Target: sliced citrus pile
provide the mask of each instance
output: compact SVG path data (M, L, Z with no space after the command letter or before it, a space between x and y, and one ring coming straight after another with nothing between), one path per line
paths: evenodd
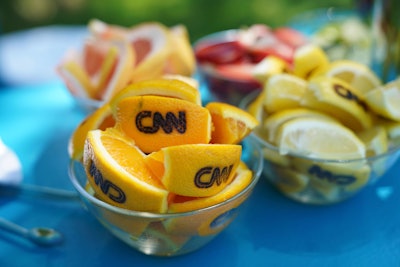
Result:
M160 212L158 213L187 211L219 203L236 194L249 184L253 177L251 172L241 160L242 148L239 144L252 130L259 123L254 117L239 108L225 103L211 102L205 107L201 106L200 95L193 80L176 75L133 83L118 93L107 103L90 115L75 131L71 140L71 158L79 160L83 150L83 161L90 185L96 197L115 206L140 211ZM124 218L116 218L112 220L123 229L136 234ZM198 232L206 233L209 221L201 225L204 229ZM147 227L146 223L141 223L139 233ZM209 211L216 218L220 211ZM176 204L176 209L171 207Z
M211 115L213 124L213 129L211 133L211 143L220 144L238 144L258 125L258 121L251 115L243 110L239 108L225 103L215 102L209 102L206 106Z
M273 178L274 182L286 194L295 195L299 198L313 190L331 202L344 192L353 192L363 187L369 180L379 176L387 170L388 158L383 155L400 141L400 79L383 84L369 67L356 62L345 60L331 61L322 49L313 45L305 45L295 51L293 64L284 70L265 77L263 90L248 107L248 111L262 122L255 130L258 137L266 141L271 146L264 146L264 157L269 162L270 172L283 179Z
M207 109L191 102L174 98L149 95L143 96L136 96L124 98L116 104L115 111L116 127L134 140L139 148L146 153L150 153L158 150L164 147L176 145L201 143L205 144L209 143L211 136L211 116Z
M109 24L98 20L92 20L88 25L89 33L80 51L69 51L57 67L58 72L73 95L82 98L87 98L104 101L110 100L112 96L132 82L140 81L160 77L165 74L175 74L185 76L191 76L195 69L195 60L194 53L191 47L187 29L182 25L177 25L169 28L159 22L145 22L128 28Z
M140 211L166 212L167 208L168 192L159 180L149 171L144 162L145 155L130 141L116 133L116 131L108 131L94 130L89 131L85 147L84 163L89 182L97 196L108 203L118 207Z

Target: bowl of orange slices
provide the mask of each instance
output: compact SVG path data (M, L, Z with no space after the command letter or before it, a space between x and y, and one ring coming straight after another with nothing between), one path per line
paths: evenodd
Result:
M191 76L195 70L195 60L188 34L187 28L181 24L168 27L161 23L153 21L145 22L129 27L109 24L94 18L87 25L88 33L81 47L69 49L59 63L56 69L67 89L76 100L78 105L89 113L98 108L108 101L118 92L129 84L134 82L156 78L167 74L174 75Z
M274 29L264 24L255 24L248 27L244 27L237 29L231 29L210 34L201 38L194 43L193 48L197 63L199 76L207 87L211 95L214 100L228 103L238 105L243 97L254 91L260 91L261 85L265 75L258 72L258 65L280 68L286 68L292 63L292 56L297 47L307 42L306 38L299 31L286 27L279 27Z
M250 138L263 148L264 162L264 174L273 185L286 196L302 203L317 204L330 204L342 201L355 195L368 185L375 183L397 162L400 154L400 78L383 84L368 66L349 60L337 60L331 61L319 46L307 45L298 49L294 56L294 67L292 72L284 72L273 75L265 82L261 93L250 95L239 106L247 110L259 120L260 124L252 133Z
M115 236L144 254L162 256L172 256L184 254L194 251L208 243L232 222L251 193L261 174L263 161L261 151L247 137L258 122L252 115L235 106L219 102L211 102L204 106L201 103L200 91L189 82L178 79L160 78L133 83L119 92L108 102L88 116L76 129L72 135L69 143L70 165L69 172L72 183L78 192L86 209L91 213Z

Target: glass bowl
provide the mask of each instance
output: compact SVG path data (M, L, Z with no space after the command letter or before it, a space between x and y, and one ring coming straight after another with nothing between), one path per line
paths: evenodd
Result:
M283 155L279 153L279 148L265 140L261 131L261 127L259 126L247 137L257 144L263 151L263 157L264 163L263 170L263 174L281 193L289 198L302 203L311 204L331 204L339 202L349 198L355 195L368 185L372 185L384 175L397 162L400 155L400 138L391 141L388 151L383 154L375 156L357 159L348 160L334 159L321 159L309 157L294 153L290 153ZM244 109L256 98L257 94L254 93L244 98L239 107Z
M213 206L188 212L159 214L161 213L141 212L118 208L108 204L94 197L87 188L87 177L83 165L77 161L71 161L69 167L69 175L73 185L79 193L83 206L90 213L109 231L115 236L130 246L143 253L148 255L165 256L174 256L188 253L196 250L207 244L231 223L243 207L244 201L249 197L258 181L262 171L263 162L261 151L253 142L245 140L243 146L242 159L253 172L251 183L242 191L233 197Z
M253 78L242 78L241 75L227 76L222 75L215 70L216 65L205 62L205 64L199 60L198 53L203 47L224 42L229 42L234 41L239 30L228 30L214 33L203 37L196 41L193 46L197 62L197 72L201 81L207 88L213 101L219 101L229 103L237 106L243 98L246 95L254 91L260 91L261 86L260 82Z

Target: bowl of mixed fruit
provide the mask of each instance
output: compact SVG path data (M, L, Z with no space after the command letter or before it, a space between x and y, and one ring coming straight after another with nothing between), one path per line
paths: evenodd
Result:
M296 49L307 42L306 38L299 32L288 27L281 27L273 29L263 24L257 24L246 28L226 30L208 35L196 41L193 47L197 63L197 69L201 79L208 88L213 99L237 105L243 97L252 92L261 90L261 84L265 79L265 74L259 71L257 65L261 65L264 68L282 68L292 63L293 54Z

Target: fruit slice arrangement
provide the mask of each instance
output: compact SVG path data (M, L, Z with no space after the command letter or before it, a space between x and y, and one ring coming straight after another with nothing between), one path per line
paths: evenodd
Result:
M133 83L115 95L112 99L86 118L77 128L70 139L69 152L72 159L82 161L88 178L89 187L96 197L114 206L132 210L160 213L171 213L191 211L215 205L239 193L251 183L252 173L241 160L242 149L240 142L258 125L258 121L251 115L235 106L217 102L211 102L204 108L200 102L200 92L192 86L191 78L180 79L167 77ZM203 234L207 234L206 225L194 223L186 225L186 232L190 228L191 234L198 234L201 226ZM126 226L126 220L105 212L115 224L120 224L125 229L132 229L132 224ZM166 230L173 231L182 222L177 219L166 222ZM211 209L207 218L212 221L221 214ZM227 207L228 210L240 204L244 199L240 198ZM137 229L145 229L146 225L141 222Z
M198 63L216 76L231 80L251 82L255 83L258 81L254 78L255 66L262 61L267 59L273 65L277 64L283 66L284 63L292 64L294 51L300 46L307 42L306 38L299 32L287 27L281 27L273 29L263 24L256 24L246 28L241 28L234 32L228 33L225 38L212 37L199 40L195 46L195 55Z
M380 177L393 160L390 153L386 156L382 155L398 146L400 141L400 79L383 84L377 76L366 65L348 60L330 61L322 49L313 45L306 45L298 48L294 53L292 67L270 69L264 68L266 77L261 94L248 106L248 111L261 121L261 125L256 130L256 135L271 145L265 147L264 156L270 163L274 183L285 193L300 196L304 192L314 191L328 202L332 202L363 187L369 181Z
M162 24L155 22L146 22L128 28L109 24L98 20L91 20L88 26L89 34L79 51L73 50L69 51L59 64L57 70L69 91L78 98L106 101L130 83L159 77L165 74L176 74L186 76L191 76L195 68L195 59L186 28L182 25L177 25L169 28Z

